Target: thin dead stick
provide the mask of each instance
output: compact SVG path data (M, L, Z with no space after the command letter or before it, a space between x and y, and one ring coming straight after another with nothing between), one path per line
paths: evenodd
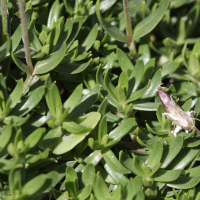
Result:
M31 58L29 47L29 42L27 26L25 13L23 0L18 0L18 4L20 15L21 22L22 26L23 39L25 50L26 59L27 67L31 75L33 74L34 70Z
M6 42L7 40L8 31L8 27L7 12L7 1L5 0L1 0L1 4L2 16L2 44Z
M124 11L125 17L126 28L126 32L127 38L129 42L129 46L130 50L134 49L135 47L133 40L133 37L132 28L130 14L129 9L128 0L123 0Z

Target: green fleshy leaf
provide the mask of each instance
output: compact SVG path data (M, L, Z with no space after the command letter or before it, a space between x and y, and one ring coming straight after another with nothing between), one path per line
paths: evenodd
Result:
M0 145L0 152L2 152L2 151L7 145L11 138L12 134L12 127L9 125L8 125L4 127L0 136L1 141L2 141Z
M11 37L12 43L12 51L14 52L18 46L22 38L22 29L21 24L20 24L17 29L16 29L14 33Z
M55 26L57 27L54 27L48 36L45 42L46 45L49 45L49 53L53 53L52 52L57 42L60 35L60 26Z
M105 135L107 135L107 125L106 116L103 116L103 117L100 122L99 124L98 135L98 140L101 145L102 140Z
M60 96L60 94L57 87L55 83L54 82L51 86L50 90L49 91L49 101L47 103L49 109L52 115L59 119L60 117L61 119L62 111L62 102Z
M129 174L130 172L129 170L122 165L121 164L115 156L113 152L110 150L106 150L108 151L102 151L102 155L105 161L110 168L114 171L120 174Z
M81 84L79 85L78 85L70 96L65 102L63 105L64 108L69 109L69 113L76 107L81 99L82 95L83 85Z
M133 159L129 157L122 151L120 151L119 158L120 163L121 163L134 174L138 174L137 170L135 169L133 163Z
M133 102L133 109L137 110L148 111L156 111L159 104L160 103L147 102L149 103L145 103L135 104ZM144 93L147 94L147 93L148 92Z
M127 74L128 73L130 69L131 72L134 68L134 66L128 57L121 49L117 48L117 58L120 66L123 72L124 70Z
M163 0L158 9L157 9L143 20L138 24L136 26L134 30L134 38L137 39L142 37L152 31L161 20L166 12L169 5L170 0Z
M39 128L37 129L27 137L24 143L27 147L26 148L26 152L28 152L28 151L36 146L42 138L45 132L46 132L45 129L46 128Z
M8 100L8 96L6 84L6 81L3 75L1 73L0 76L0 90L2 94L3 97L1 98L4 99L6 102Z
M129 81L133 80L133 84L131 85L135 85L131 88L134 88L129 92L133 92L136 91L139 86L140 82L141 82L144 71L144 64L142 60L139 60L136 64L134 70L133 68L132 73L129 78Z
M73 24L73 20L74 19L70 18L68 19L67 19L66 23L65 23L60 32L60 36L59 36L58 40L54 49L54 51L56 51L66 42L70 35L72 31Z
M30 73L27 67L21 60L16 57L12 51L11 52L11 57L14 62L17 66L17 67L27 74L31 74Z
M106 185L106 184L100 174L98 173L95 178L94 181L93 188L95 196L99 199L107 199L111 198L111 196Z
M172 187L178 189L189 189L195 186L199 183L200 178L199 176L190 178L191 177L184 177L180 176L178 179L166 185L169 187Z
M92 46L94 43L97 37L98 31L98 24L95 24L88 35L84 41L81 45L80 49L80 53L81 53L85 51L87 52Z
M177 136L164 150L163 153L162 162L161 160L162 164L161 168L166 168L174 159L181 150L183 145L183 137L181 136Z
M79 73L83 71L88 67L89 67L89 66L92 61L92 60L91 58L88 62L80 64L72 63L68 64L70 63L65 64L67 63L63 63L57 66L54 70L59 73L64 74L62 73L67 74L75 74Z
M83 23L83 17L78 17L74 19L73 22L73 27L70 35L68 39L67 40L67 49L69 49L69 48L75 39L79 32Z
M182 109L185 111L190 111L192 106L192 99L191 98L189 99L182 105Z
M44 137L41 141L39 145L40 147L44 149L51 148L56 144L62 135L62 129L59 125L58 127L50 130Z
M168 63L164 65L163 64L162 71L162 77L165 77L172 74L172 73L176 71L176 70L179 66L179 63L175 62L172 62Z
M170 182L176 180L180 175L182 170L180 169L178 170L159 170L155 173L154 177L155 176L154 180L157 181L167 183L165 182Z
M152 97L155 95L161 83L162 79L162 74L161 70L158 70L154 75L152 79L151 78L151 83L148 89L144 95L143 94L142 99L144 99Z
M109 73L109 69L108 67L105 73L104 81L104 85L107 91L110 96L114 101L118 102L118 99L115 93L115 88L111 81L110 82Z
M76 119L88 110L96 101L98 97L100 90L100 88L98 84L97 86L88 93L77 105L67 117L66 121L67 120L74 120Z
M95 168L93 164L91 163L90 163L86 165L83 171L82 177L82 181L84 185L85 186L89 185L93 185L93 181L95 177Z
M23 172L23 165L21 164L16 165L10 172L9 175L9 184L10 190L14 195L16 191L16 190L21 191L22 189L22 185L24 184L25 180L25 178Z
M62 11L64 6L63 7L63 3L61 4L60 5L59 0L58 0L54 1L54 2L50 10L47 23L47 27L51 29L52 29L54 25L61 16L62 15Z
M30 181L23 186L22 191L23 195L27 198L35 198L42 194L46 189L50 188L52 184L54 179L57 177L57 173L52 171L53 172L49 172L47 175L41 174L35 177Z
M150 155L147 162L147 165L151 167L151 168L159 163L160 163L160 161L162 157L163 150L163 146L161 142L159 141L157 141L154 145L152 151L151 149Z
M144 95L149 87L150 83L150 79L148 83L144 88L143 88L139 90L132 92L129 98L126 102L127 103L131 102L138 99Z
M123 137L124 136L131 130L136 126L136 123L134 118L126 118L118 127L111 131L109 135L109 139L116 140Z
M10 95L11 102L12 102L10 106L11 109L15 107L15 106L18 102L20 99L22 95L23 89L23 81L21 78L17 83L16 87L14 89Z
M112 170L107 164L108 163L103 162L104 166L105 169L110 176L115 182L115 183L120 184L124 187L125 187L128 181L128 179L125 175L121 174L118 173Z
M90 163L94 165L95 166L98 164L102 157L102 153L101 155L100 151L95 151L90 154L90 155L85 158L83 163L79 164L75 169L76 172L82 172L84 169L86 165L86 164Z
M88 195L90 195L92 190L92 186L91 185L87 185L87 186L79 191L77 197L80 199L88 199L86 198L90 196Z
M60 49L52 54L51 54L47 56L42 60L37 62L35 66L34 74L41 74L46 73L50 71L56 67L61 62L64 57L66 49L66 44L64 44Z
M80 135L78 134L74 135L76 134L65 133L61 140L56 146L53 151L54 154L59 155L65 153L69 151L73 148L85 138L91 131L96 125L100 119L100 114L95 112L92 112L85 115L86 116L80 117L77 121L78 124L79 122L79 125L84 126L86 129L85 133Z
M44 94L44 86L42 86L38 88L33 91L30 96L24 98L21 102L17 104L13 110L11 111L10 115L12 115L23 116L29 112L39 103L42 98Z
M147 83L152 74L155 64L155 58L150 59L147 63L146 63L144 67L144 71L142 79L140 84L140 88L145 86Z
M195 147L197 148L184 148L181 152L181 153L177 155L175 160L172 161L170 165L169 164L170 169L183 169L190 163L194 160L199 153L200 151L200 147Z
M134 155L133 156L133 166L134 168L140 176L145 177L149 177L149 176L151 172L150 170L145 164L138 156Z
M102 26L109 35L117 40L121 42L128 43L128 41L125 34L118 29L117 27L110 25L110 23L109 23L102 18L100 12L100 0L97 0L96 7L96 12L98 19Z
M35 31L35 19L33 19L30 24L28 28L29 42L31 47L39 51L40 50L42 46L39 40Z
M62 128L71 133L76 134L82 134L86 131L84 130L85 128L84 127L76 123L71 121L72 122L63 122L62 127Z

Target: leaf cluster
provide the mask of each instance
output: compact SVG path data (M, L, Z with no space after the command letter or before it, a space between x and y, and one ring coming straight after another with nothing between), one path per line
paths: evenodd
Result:
M30 55L33 66L33 73L28 69L26 61L27 57L27 50L24 44L24 32L17 1L7 1L7 21L2 18L3 6L0 6L0 30L7 22L7 41L3 40L4 34L0 31L0 200L42 200L53 199L64 200L68 199L79 200L143 200L147 199L166 200L200 200L200 137L193 129L189 134L182 130L175 136L173 122L164 115L165 111L156 92L161 88L172 96L184 111L194 111L197 120L200 113L200 43L199 39L200 29L198 25L200 21L200 2L196 0L181 0L143 1L139 0L127 1L129 5L129 16L123 6L126 0L75 0L54 0L26 0L24 3ZM131 43L126 33L129 27L132 31ZM127 16L130 17L131 24L127 24ZM196 121L196 128L200 127Z

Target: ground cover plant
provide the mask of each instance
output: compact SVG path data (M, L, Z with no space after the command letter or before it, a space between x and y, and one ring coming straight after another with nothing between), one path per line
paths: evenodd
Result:
M200 124L199 120L200 108L200 2L196 0L96 0L17 0L0 0L0 142L0 199L5 200L68 200L143 200L147 199L164 200L200 200Z

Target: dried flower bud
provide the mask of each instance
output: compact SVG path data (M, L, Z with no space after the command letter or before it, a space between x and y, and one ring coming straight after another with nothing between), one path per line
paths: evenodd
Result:
M179 106L172 98L171 96L162 90L159 89L158 92L159 97L164 108L166 112L167 113L163 113L166 117L170 118L173 122L173 124L177 125L178 129L179 127L187 131L189 131L195 129L198 134L199 134L199 132L197 128L196 130L195 123L195 119L193 115L192 116L193 111L189 112L183 111Z

